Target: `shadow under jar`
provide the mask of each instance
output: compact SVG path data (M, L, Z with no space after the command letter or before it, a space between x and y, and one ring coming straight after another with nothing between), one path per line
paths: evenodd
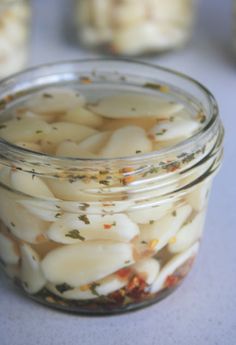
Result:
M221 162L222 154L223 129L214 98L204 87L186 76L163 68L142 63L101 59L48 65L26 71L1 83L0 162L0 216L1 220L0 239L0 260L2 268L13 281L33 299L52 307L78 313L102 315L129 311L157 302L175 289L189 272L199 249L212 179Z
M107 0L103 1L91 0L76 0L75 19L78 35L80 40L85 46L101 48L109 53L116 55L134 56L152 53L158 53L171 50L182 46L187 42L191 35L195 14L195 0L129 0L123 1Z
M2 78L18 71L24 68L27 62L28 57L29 33L30 29L31 11L31 6L29 0L4 0L0 2L0 78Z

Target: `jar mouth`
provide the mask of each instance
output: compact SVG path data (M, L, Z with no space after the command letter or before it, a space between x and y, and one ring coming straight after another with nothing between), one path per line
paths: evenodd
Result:
M22 83L22 78L26 75L42 70L54 68L56 70L51 74L54 75L57 68L62 69L66 74L66 67L69 66L75 66L74 67L85 64L91 64L95 65L100 63L117 65L115 64L132 65L138 68L148 68L153 70L153 72L162 72L186 82L197 89L205 99L208 109L208 120L197 133L173 146L162 148L158 150L143 154L122 157L108 158L91 158L69 157L57 157L53 155L32 151L16 145L0 138L0 144L5 150L9 150L15 154L19 154L23 156L41 160L50 159L54 164L61 163L63 164L72 162L74 164L86 163L93 164L111 163L119 161L130 164L135 163L139 163L145 160L160 159L180 151L184 152L189 150L194 144L207 142L207 139L213 128L219 124L218 107L214 97L209 90L196 80L180 72L161 66L143 62L139 62L129 59L119 59L99 58L97 59L87 59L66 61L53 63L43 64L36 67L29 68L21 72L15 74L10 77L3 79L0 83L0 91L7 86L8 90L11 86L15 86L19 79L23 86L28 86L28 91L30 88L30 80L26 83ZM6 100L8 95L6 94L3 100L0 95L0 107L2 102L9 103ZM36 85L48 87L48 84L43 84L39 77L40 82ZM9 99L14 98L14 90ZM17 93L20 93L21 89L17 88ZM137 77L140 72L136 72ZM46 73L48 78L50 73ZM121 69L121 75L123 74Z

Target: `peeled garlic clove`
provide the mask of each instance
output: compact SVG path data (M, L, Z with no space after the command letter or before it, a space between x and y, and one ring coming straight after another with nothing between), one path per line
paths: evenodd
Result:
M125 2L117 3L114 8L114 10L112 13L112 20L115 26L118 27L123 27L135 25L137 23L141 22L145 20L146 13L145 12L145 4L142 2L133 1L129 2Z
M46 145L48 141L52 145L57 145L67 140L76 141L81 141L86 138L96 133L97 132L96 130L89 127L77 124L66 122L57 122L49 124L50 128L50 133L44 136L42 143L42 147L46 142Z
M37 237L45 233L48 227L48 223L45 222L29 213L26 209L19 205L14 201L4 195L5 196L0 198L0 218L4 224L8 227L12 234L16 236L17 238L30 243L37 243Z
M71 108L75 107L77 105L84 105L85 101L84 96L80 92L71 90L71 89L50 87L43 90L32 96L30 100L25 105L32 111L39 113L62 112L64 112Z
M188 248L201 237L203 229L204 222L205 216L204 212L197 215L196 215L194 219L185 225L179 230L174 239L173 242L168 245L168 250L172 253L176 253L181 252L187 249Z
M109 158L129 156L134 155L140 153L147 153L152 150L152 146L151 141L147 138L146 133L142 128L135 126L129 126L116 130L112 135L105 146L100 152L100 156Z
M108 140L111 135L111 133L109 132L100 132L93 135L92 135L79 143L78 146L81 150L85 150L94 153L92 154L96 154L104 147Z
M17 264L19 260L19 255L17 246L15 242L10 238L0 233L0 258L7 264Z
M138 209L128 213L129 217L135 222L141 224L147 224L154 221L158 220L164 216L166 215L173 206L173 203L169 202L168 203L154 207L150 206L142 209Z
M18 120L21 119L27 118L29 119L42 120L48 122L46 123L50 123L54 121L55 121L56 116L57 115L53 113L51 114L37 114L33 112L28 110L28 108L16 108L15 111L15 116Z
M76 143L71 141L65 141L58 145L56 152L56 155L61 157L65 157L84 158L95 158L96 156L92 153L88 151L81 148L80 148L79 144Z
M124 214L104 215L106 216L98 215L86 215L70 214L66 214L52 224L48 231L47 236L54 241L65 244L71 244L91 240L109 240L127 242L131 241L136 236L139 234L139 227Z
M115 31L113 38L112 47L115 52L124 54L129 55L135 55L143 51L150 50L159 46L158 42L159 40L159 31L155 24L151 21L142 21L144 22L137 23L128 27L122 27Z
M171 122L172 121L167 121L159 123L152 128L149 132L149 136L153 138L153 140L162 142L163 141L175 140L175 139L183 137L186 138L191 137L199 128L199 123L195 120L189 118L189 119L185 118L187 119L177 119Z
M100 29L105 29L110 27L110 18L112 7L111 1L109 0L105 0L99 1L95 0L91 0L90 3L90 8L91 20L93 24L97 31L100 31Z
M79 105L72 109L69 109L66 113L61 119L64 123L66 121L83 125L88 126L93 128L97 128L101 126L103 123L103 119L99 116L95 114L83 107Z
M165 283L167 278L171 275L182 265L189 259L195 257L198 252L199 248L199 243L195 243L195 244L185 251L173 257L161 270L159 274L151 287L151 293L155 293L159 291L165 287Z
M41 267L40 264L40 259L38 255L29 245L25 244L21 246L21 278L23 286L26 291L31 294L34 294L38 292L43 288L46 283L46 281L42 273Z
M132 267L136 273L138 273L145 280L147 284L151 285L155 280L160 271L160 264L156 259L148 258L149 259L145 259L138 262L134 265Z
M153 224L145 225L141 226L141 233L139 238L139 242L149 246L152 251L157 252L163 248L173 236L175 236L178 231L190 215L192 211L192 209L189 205L185 205L180 207L169 214L165 216L159 220L154 222Z
M46 184L41 178L31 174L27 172L16 171L11 173L11 184L13 188L25 194L27 194L34 197L43 198L47 198L51 199L55 197Z
M146 131L151 129L156 123L156 119L152 117L136 117L138 118L134 118L122 119L124 118L118 119L106 119L102 127L104 131L105 130L112 131L119 129L123 127L132 126L136 126L141 127Z
M82 285L89 284L103 278L112 273L122 268L126 262L134 263L132 246L124 243L111 243L104 241L97 241L93 242L89 242L78 244L65 246L52 251L42 260L42 269L44 274L48 281L57 284L66 283L73 287L77 287Z
M28 210L29 212L30 213L34 215L38 218L43 220L47 222L51 222L55 221L56 218L58 213L60 212L60 208L53 205L49 204L45 201L42 201L30 199L21 199L17 200L17 204L18 203Z
M196 186L192 191L188 193L186 199L188 203L192 206L194 210L199 211L203 210L206 206L209 192L210 188L210 184L209 181L207 181Z
M38 120L27 118L23 118L20 120L14 119L3 123L0 130L0 137L6 140L14 143L21 141L37 141L41 139L51 131L50 125L42 120Z
M102 98L99 103L94 105L90 105L89 108L96 113L104 117L111 119L124 119L141 117L145 116L148 117L161 118L164 116L166 117L175 113L182 109L183 109L183 105L179 103L171 103L157 96L153 96L146 94L129 93L125 94L118 94Z
M106 296L111 293L118 290L126 285L127 280L121 280L115 275L111 275L90 285L75 288L71 288L68 286L66 291L62 292L61 287L63 288L63 284L58 286L50 283L47 284L47 289L59 297L67 299L80 300L94 299L100 296Z
M97 188L101 187L96 182L92 181L90 181L89 185L86 183L82 181L77 181L72 183L69 181L61 181L57 179L48 179L47 183L55 196L61 200L72 201L86 202L87 201L98 201L102 199L96 191L94 195L93 193L90 194L88 190L85 190L89 188L87 187L93 188Z
M25 149L36 152L42 152L41 146L38 144L29 142L19 141L21 142L17 142L14 144Z

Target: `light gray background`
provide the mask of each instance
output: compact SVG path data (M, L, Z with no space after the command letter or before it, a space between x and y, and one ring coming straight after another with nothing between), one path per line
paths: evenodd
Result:
M121 316L102 318L90 318L73 316L51 310L32 302L24 297L0 274L0 345L7 345L80 345L129 344L146 345L232 345L236 344L236 194L235 176L236 172L236 117L236 58L232 54L230 48L231 5L229 0L202 0L200 6L200 15L192 42L184 50L148 60L185 72L205 84L217 98L226 130L225 151L225 158L223 167L216 179L211 197L210 206L202 249L194 269L181 288L170 297L158 304L138 312ZM83 51L75 45L71 29L70 8L71 0L34 0L33 38L31 60L31 65L57 60L95 56L90 52Z

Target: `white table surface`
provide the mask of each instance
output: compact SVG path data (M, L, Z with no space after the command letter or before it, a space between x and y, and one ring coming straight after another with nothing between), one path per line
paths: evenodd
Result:
M198 260L192 272L180 289L159 304L137 312L121 316L93 318L74 316L48 309L29 300L23 296L0 274L0 345L105 345L128 345L132 344L141 345L236 345L236 185L235 180L236 160L236 60L230 50L230 0L202 0L200 16L193 40L184 50L148 60L185 72L205 84L217 98L226 130L224 165L216 179L211 197L204 241ZM71 35L70 10L71 0L34 0L35 12L31 61L32 65L50 61L95 56L77 47Z

